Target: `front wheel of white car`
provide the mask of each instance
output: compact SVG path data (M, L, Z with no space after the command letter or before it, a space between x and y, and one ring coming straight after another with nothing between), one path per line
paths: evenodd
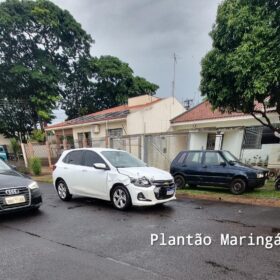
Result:
M119 210L124 210L128 209L131 205L131 200L130 195L128 191L125 187L121 186L118 186L113 189L111 197L112 202L115 208Z

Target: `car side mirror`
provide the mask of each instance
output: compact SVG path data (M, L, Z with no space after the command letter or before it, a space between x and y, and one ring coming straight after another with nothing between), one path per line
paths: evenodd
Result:
M108 167L103 163L96 163L92 165L95 167L93 168L104 170L108 170Z

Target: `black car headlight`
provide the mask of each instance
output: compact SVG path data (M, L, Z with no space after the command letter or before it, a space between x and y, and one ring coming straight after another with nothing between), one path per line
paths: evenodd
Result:
M264 178L264 174L262 173L257 173L257 178Z
M143 187L150 187L151 185L151 184L150 180L145 177L140 177L142 178L130 178L132 184L136 185L134 186Z

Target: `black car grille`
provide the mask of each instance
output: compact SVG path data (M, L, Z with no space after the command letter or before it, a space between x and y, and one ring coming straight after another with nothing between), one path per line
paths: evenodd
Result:
M13 188L6 188L0 189L0 210L5 210L23 207L29 206L31 202L31 197L29 189L26 187L15 187ZM9 205L5 203L5 198L8 197L17 196L20 195L24 195L25 199L25 202L23 203L13 204ZM17 193L15 194L7 194L6 191L8 190L17 190Z
M159 190L154 192L155 194L156 199L160 200L167 199L173 197L175 192L170 195L167 194L167 191L171 189L174 189L175 191L175 185L173 180L157 180L152 182L156 187L155 190Z

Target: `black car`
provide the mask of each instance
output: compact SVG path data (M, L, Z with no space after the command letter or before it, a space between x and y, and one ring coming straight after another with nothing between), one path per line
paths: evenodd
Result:
M0 161L0 213L15 211L19 211L29 209L39 209L42 203L42 197L37 183L24 175L18 172L8 165L1 160Z
M194 187L198 185L205 186L217 186L230 188L230 191L234 194L241 194L246 190L252 190L264 186L268 174L268 170L263 168L246 165L241 162L234 156L230 152L226 151L198 150L193 151L181 151L172 162L170 172L173 175L177 188L183 188L187 183L190 187Z

